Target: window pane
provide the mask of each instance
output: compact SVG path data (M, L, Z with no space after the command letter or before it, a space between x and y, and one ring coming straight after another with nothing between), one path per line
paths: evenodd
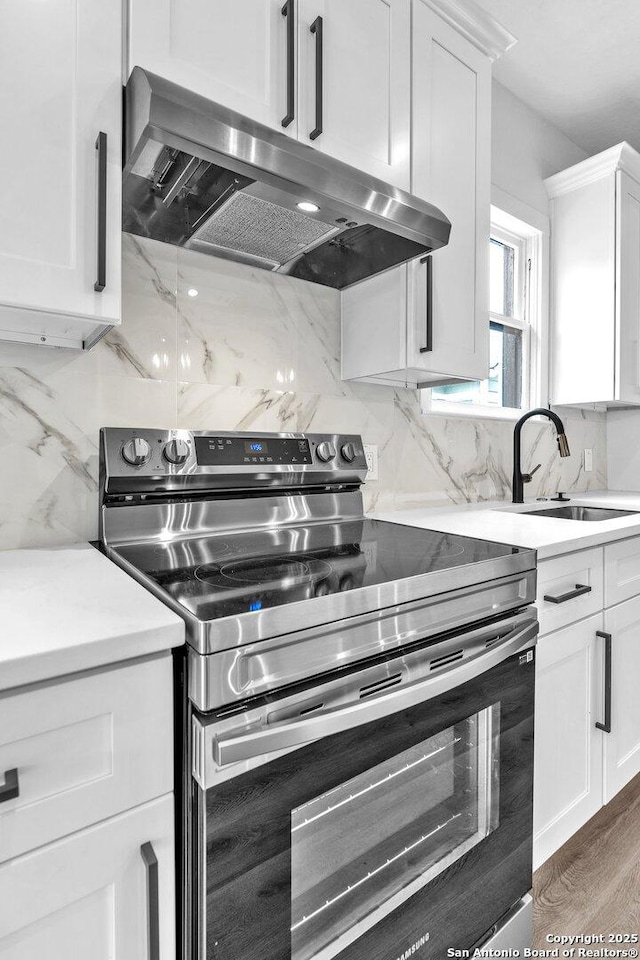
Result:
M490 328L490 374L488 380L456 384L433 388L432 395L434 399L466 404L479 404L500 407L520 408L522 401L522 331L491 321Z
M490 311L505 316L514 316L514 284L515 252L514 248L491 237L490 242Z
M490 242L490 312L504 315L504 245L492 239Z

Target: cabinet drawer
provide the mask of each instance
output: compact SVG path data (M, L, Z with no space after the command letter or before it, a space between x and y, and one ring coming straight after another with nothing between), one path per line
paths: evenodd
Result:
M640 595L640 536L604 546L605 573L605 606L608 607L636 596Z
M170 655L117 668L84 674L68 680L31 687L0 697L0 862L28 851L173 790L172 668ZM16 781L11 771L17 771L18 796L8 796L2 786Z
M597 612L602 609L604 593L603 574L603 548L596 548L540 562L538 566L538 584L536 602L539 618L541 635L556 630Z

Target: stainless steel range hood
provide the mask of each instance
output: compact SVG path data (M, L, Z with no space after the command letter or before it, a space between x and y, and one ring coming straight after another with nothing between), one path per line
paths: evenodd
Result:
M126 87L123 230L340 289L447 244L451 223L436 207L325 155L313 147L252 121L136 66Z

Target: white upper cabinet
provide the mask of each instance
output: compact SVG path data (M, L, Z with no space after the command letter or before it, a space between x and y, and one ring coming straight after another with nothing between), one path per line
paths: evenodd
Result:
M640 405L640 156L625 142L545 180L551 200L552 226L552 403L575 405L598 403L614 406L620 404Z
M2 5L3 56L0 60L0 85L7 94L3 100L2 127L4 148L0 156L0 204L2 224L0 239L0 338L79 347L86 346L120 319L121 197L121 100L122 21L120 0L6 0Z
M428 385L455 380L484 379L488 374L489 335L488 272L490 197L491 104L491 60L514 41L484 15L474 26L475 8L461 7L456 19L457 4L435 0L413 0L412 49L411 192L441 208L452 224L449 244L430 257L412 262L343 292L343 377L415 385Z
M129 0L128 73L137 65L268 126L283 130L295 136L297 132L297 0L241 0ZM292 57L294 76L289 82L287 69ZM293 97L293 110L289 110L289 96Z
M300 106L299 137L327 154L403 189L410 188L410 0L299 0L300 54Z
M137 65L253 119L302 140L318 150L402 188L409 188L410 66L410 0L241 0L129 0L128 71Z
M432 350L419 353L420 340L411 346L420 369L431 374L483 380L488 374L489 352L488 317L488 242L490 226L491 71L489 59L434 13L423 0L414 0L413 61L413 192L441 208L453 223L449 244L433 256ZM426 316L426 301L419 291L425 287L426 263L417 268L413 331Z

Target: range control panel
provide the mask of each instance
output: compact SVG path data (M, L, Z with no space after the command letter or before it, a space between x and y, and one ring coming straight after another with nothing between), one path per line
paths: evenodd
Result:
M101 432L101 482L104 492L161 492L244 487L248 489L264 486L303 486L307 484L359 484L364 481L367 469L362 440L359 435L226 432L121 428L104 428Z
M199 436L194 439L197 464L204 466L230 466L250 464L311 464L312 460L309 440L279 437L267 438L252 438L220 436Z

